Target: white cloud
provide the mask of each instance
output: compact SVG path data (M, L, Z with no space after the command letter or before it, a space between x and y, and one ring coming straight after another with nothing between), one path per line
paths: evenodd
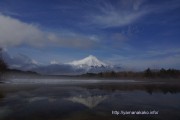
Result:
M171 49L166 49L160 50L156 49L147 51L147 55L150 56L161 56L171 54L180 54L180 48L173 48Z
M112 35L112 40L116 41L117 42L123 42L128 40L128 36L122 33L116 33Z
M149 67L152 68L156 69L163 68L173 68L180 69L180 60L179 62L180 56L175 55L173 56L169 56L160 58L146 59L132 59L126 60L126 65L124 62L124 65L131 66L132 68L141 69L145 69Z
M145 69L149 67L152 68L156 69L163 68L173 68L180 69L180 61L179 49L172 49L168 50L160 50L152 53L148 51L143 54L140 54L136 53L133 55L129 55L124 56L122 55L118 55L116 54L112 56L112 57L107 60L115 64L120 64L123 68L128 69L144 70ZM171 54L172 55L167 55L167 54ZM163 53L160 53L161 52ZM161 56L162 55L164 56Z
M49 64L60 64L60 62L55 60L53 60L49 62L51 63Z
M110 3L104 3L99 7L100 13L92 16L92 22L95 24L102 25L100 26L107 27L111 27L122 26L130 24L134 22L140 18L144 15L148 13L150 11L141 8L141 5L145 2L141 0L122 0L116 5L118 6L115 6Z
M168 12L166 11L172 10L179 7L180 5L178 0L168 1L161 2L161 4L157 3L156 4L148 2L147 0L119 0L118 2L111 4L113 3L106 1L108 0L103 0L102 4L101 5L97 5L97 9L98 9L96 13L91 15L87 18L90 19L90 23L97 25L103 28L114 27L119 27L129 25L136 22L145 16L145 15L153 13L154 14L159 14L163 12Z
M94 47L95 45L95 44L99 41L95 39L94 36L86 36L79 34L72 33L70 32L65 32L67 33L62 33L57 36L58 35L53 34L49 34L48 38L51 42L55 43L59 46L64 47L79 48L83 48L84 49Z
M78 48L86 48L93 47L96 42L92 36L87 36L79 34L73 33L68 33L68 31L65 35L64 33L57 34L44 31L39 27L37 25L33 24L26 23L14 18L7 16L4 15L0 13L0 47L19 46L17 45L25 44L38 47L48 46L52 45L53 46L65 47Z
M12 17L5 16L1 14L0 15L0 45L3 46L12 46L22 44L24 43L34 45L40 45L43 41L45 38L45 33L44 33L36 26L32 24L30 24L24 23L16 19L10 18Z

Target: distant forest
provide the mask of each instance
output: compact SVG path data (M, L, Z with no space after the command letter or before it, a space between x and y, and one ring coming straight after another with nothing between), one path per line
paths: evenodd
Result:
M152 70L149 68L145 70L140 72L129 71L113 72L115 71L108 72L92 73L88 73L82 75L88 77L93 77L108 78L180 78L180 70L172 69L165 69L163 68L159 70Z

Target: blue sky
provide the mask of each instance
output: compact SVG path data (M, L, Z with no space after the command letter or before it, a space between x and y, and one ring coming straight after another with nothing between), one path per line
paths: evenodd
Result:
M64 63L83 58L89 55L93 55L107 63L120 65L128 68L143 69L148 67L155 68L165 67L166 68L175 68L180 69L180 14L180 0L100 0L24 0L18 0L14 1L10 0L0 0L0 46L4 48L11 56L15 56L17 54L23 54L40 63L48 64L52 61L56 61L60 63Z

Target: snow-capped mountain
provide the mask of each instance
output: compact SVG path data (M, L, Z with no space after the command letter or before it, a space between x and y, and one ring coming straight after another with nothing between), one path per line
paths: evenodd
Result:
M77 60L69 63L67 64L81 68L86 67L104 67L109 66L103 62L99 60L94 56L93 55L89 55L89 56L81 60Z
M106 71L108 71L112 70L111 66L110 66L99 60L94 56L91 55L83 59L70 62L71 63L59 64L61 63L57 61L55 62L50 63L50 65L44 66L40 66L32 70L38 73L44 74L59 75L72 75L83 74L88 72L95 73Z
M26 71L33 71L41 74L56 75L72 75L83 74L88 72L92 73L96 73L110 71L114 70L118 72L119 68L112 66L103 62L99 60L94 56L90 55L87 57L80 60L76 60L68 63L61 63L60 65L60 61L53 61L48 65L41 64L32 59L27 56L22 54L18 54L14 56L10 56L8 53L4 52L3 54L3 58L10 68Z
M23 54L17 54L14 56L10 56L7 52L3 52L3 58L10 68L15 69L17 69L25 71L30 70L39 66L39 63L36 61Z

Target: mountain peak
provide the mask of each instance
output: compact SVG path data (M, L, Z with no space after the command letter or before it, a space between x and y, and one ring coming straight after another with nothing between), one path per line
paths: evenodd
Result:
M103 96L94 96L84 97L80 95L81 96L76 96L68 98L65 98L68 100L74 102L79 103L89 108L94 108L95 107L103 101L107 99L109 97L105 95Z
M81 60L83 60L95 62L98 62L96 61L100 62L100 60L98 60L95 56L91 55L89 55L89 56Z
M83 59L74 61L68 64L70 64L76 66L84 67L83 66L95 67L108 66L106 64L99 60L94 56L93 55L89 55L89 56Z
M91 58L92 59L96 58L97 59L95 56L91 55L90 55L87 57L85 58Z

